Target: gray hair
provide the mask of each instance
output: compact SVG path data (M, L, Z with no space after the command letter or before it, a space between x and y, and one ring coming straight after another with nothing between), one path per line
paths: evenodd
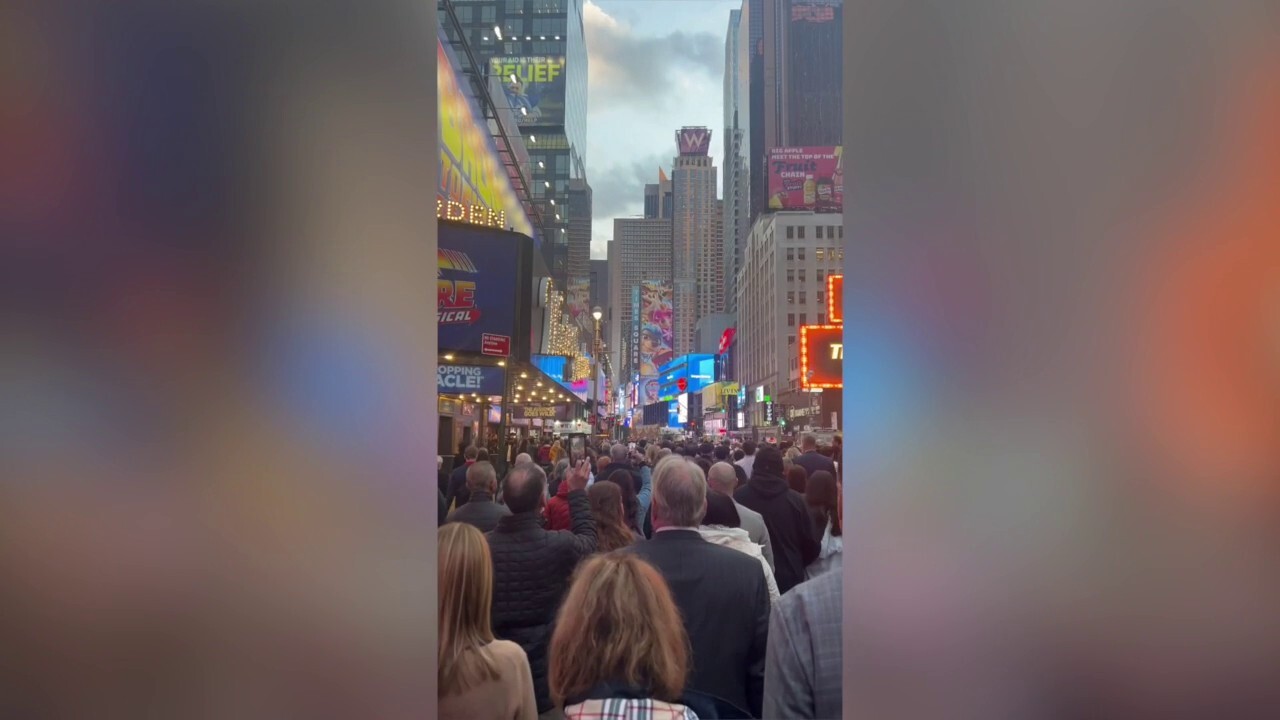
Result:
M699 466L683 457L673 456L660 461L652 474L652 499L656 515L666 526L694 528L700 524L706 512L707 483L702 470Z
M469 492L490 491L496 487L497 479L496 470L491 462L485 461L479 461L468 467L465 474L466 486Z
M620 443L612 445L612 446L609 450L609 455L612 462L619 463L625 463L628 459L629 452L627 447Z
M532 457L527 453L520 453L515 457L514 464L532 463L533 461Z
M802 437L801 442L801 446L805 448L817 448L817 439L815 435L806 433Z
M663 448L658 451L657 456L660 462L664 458L670 457L673 453L670 448Z
M712 491L728 495L733 493L737 483L737 476L733 466L727 462L722 461L713 464L708 473L707 481Z

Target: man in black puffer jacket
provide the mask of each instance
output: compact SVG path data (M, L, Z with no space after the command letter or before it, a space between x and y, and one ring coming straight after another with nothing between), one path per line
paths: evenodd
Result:
M784 594L805 579L805 568L817 558L821 548L819 539L815 537L813 525L803 496L791 489L783 476L783 460L781 452L777 448L766 445L756 453L751 476L747 484L735 491L734 499L740 504L760 514L763 518L769 534L774 557L775 576L779 591Z
M554 619L578 562L596 550L596 530L585 490L590 472L586 461L580 461L577 466L566 474L571 531L549 531L544 529L542 511L546 501L546 475L541 468L531 463L517 465L506 477L503 495L511 515L500 518L496 529L486 534L493 562L494 586L492 609L492 628L498 638L515 642L523 648L529 660L539 715L553 709L548 684L548 650Z

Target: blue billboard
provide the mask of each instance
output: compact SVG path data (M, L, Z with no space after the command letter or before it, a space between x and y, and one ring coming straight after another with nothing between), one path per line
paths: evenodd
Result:
M692 354L678 357L660 368L658 379L660 387L659 391L660 399L670 401L682 393L697 393L716 381L716 356L712 354ZM685 382L685 388L678 387L681 380Z
M526 237L510 232L464 229L442 222L439 226L437 304L438 339L440 352L449 352L502 355L507 353L493 351L493 347L512 346L517 333L517 308L525 305L518 302L518 270L522 250L519 244L532 242Z
M505 369L501 367L483 366L441 365L438 369L437 387L440 394L460 395L501 396L505 394Z

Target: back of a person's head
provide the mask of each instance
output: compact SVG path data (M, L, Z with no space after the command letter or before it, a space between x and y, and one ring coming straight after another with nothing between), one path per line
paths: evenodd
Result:
M657 455L659 463L664 459L673 455L673 451L669 448L664 447L658 451Z
M838 481L828 470L818 470L808 479L806 489L804 493L807 505L813 510L821 512L825 518L833 523L833 535L841 535L839 521L840 491Z
M713 453L715 448L710 442L704 442L699 445L698 452L699 455L710 457Z
M807 478L807 472L803 466L793 464L786 469L786 479L789 487L802 495L806 494Z
M541 467L532 463L516 465L508 474L503 487L503 498L509 510L514 514L538 510L545 498L546 476Z
M728 447L724 445L719 445L714 448L713 453L714 458L718 461L725 461L729 459L730 455L730 451Z
M700 467L705 475L711 469L713 462L700 455L694 458L694 463Z
M632 544L634 537L625 516L623 485L613 481L597 481L586 490L592 513L597 525L597 551L608 552Z
M700 524L706 509L707 486L704 473L697 464L679 456L672 456L659 462L652 475L652 502L655 526L694 528Z
M729 462L718 462L713 464L707 474L708 489L713 492L728 495L732 495L737 485L737 471Z
M529 454L525 453L520 453L515 457L514 464L519 465L517 464L532 463L533 459Z
M473 445L467 445L463 451L464 460L472 461L476 460L480 449Z
M633 553L619 551L591 556L580 565L560 609L550 643L548 682L552 698L560 708L604 682L644 689L650 698L668 702L680 702L691 665L691 652L681 616L667 584L656 569Z
M497 666L485 647L494 640L490 617L493 589L493 575L492 562L485 537L478 529L467 523L454 522L441 526L438 531L438 588L439 595L438 692L441 697L457 694L485 681L498 679Z
M470 493L485 492L492 492L496 490L497 476L495 467L489 461L478 461L467 468L465 474L466 487Z
M732 457L735 462L742 460L746 456L744 451L741 448L733 450Z
M755 454L757 450L757 445L754 440L748 439L743 442L742 450L747 457Z
M754 471L766 473L781 476L784 471L784 466L781 452L775 447L771 445L765 445L756 452L753 467Z
M626 445L619 443L611 446L609 450L609 456L612 462L623 464L627 462L629 457L629 451Z
M708 494L706 499L707 509L701 524L708 526L716 525L731 528L740 528L740 517L733 499L729 495L714 492Z
M801 448L805 451L816 450L818 444L816 436L812 434L807 433L802 436L800 443Z
M485 448L481 447L477 448L476 457L475 456L476 461L488 461L490 457L489 451Z

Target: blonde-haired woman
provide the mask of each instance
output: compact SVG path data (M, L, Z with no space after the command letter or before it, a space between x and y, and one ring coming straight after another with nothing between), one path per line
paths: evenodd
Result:
M784 476L793 464L795 459L801 455L802 453L799 448L792 446L785 452L783 457L784 467Z
M525 652L515 643L494 638L490 621L493 590L493 571L489 550L484 535L474 526L464 523L449 523L438 529L439 597L438 717L444 720L534 720L538 717L531 672Z
M624 550L591 557L580 566L560 610L549 650L549 685L553 698L567 720L606 718L613 720L697 720L697 714L681 702L691 665L691 652L681 617L667 584L655 568L635 555Z

